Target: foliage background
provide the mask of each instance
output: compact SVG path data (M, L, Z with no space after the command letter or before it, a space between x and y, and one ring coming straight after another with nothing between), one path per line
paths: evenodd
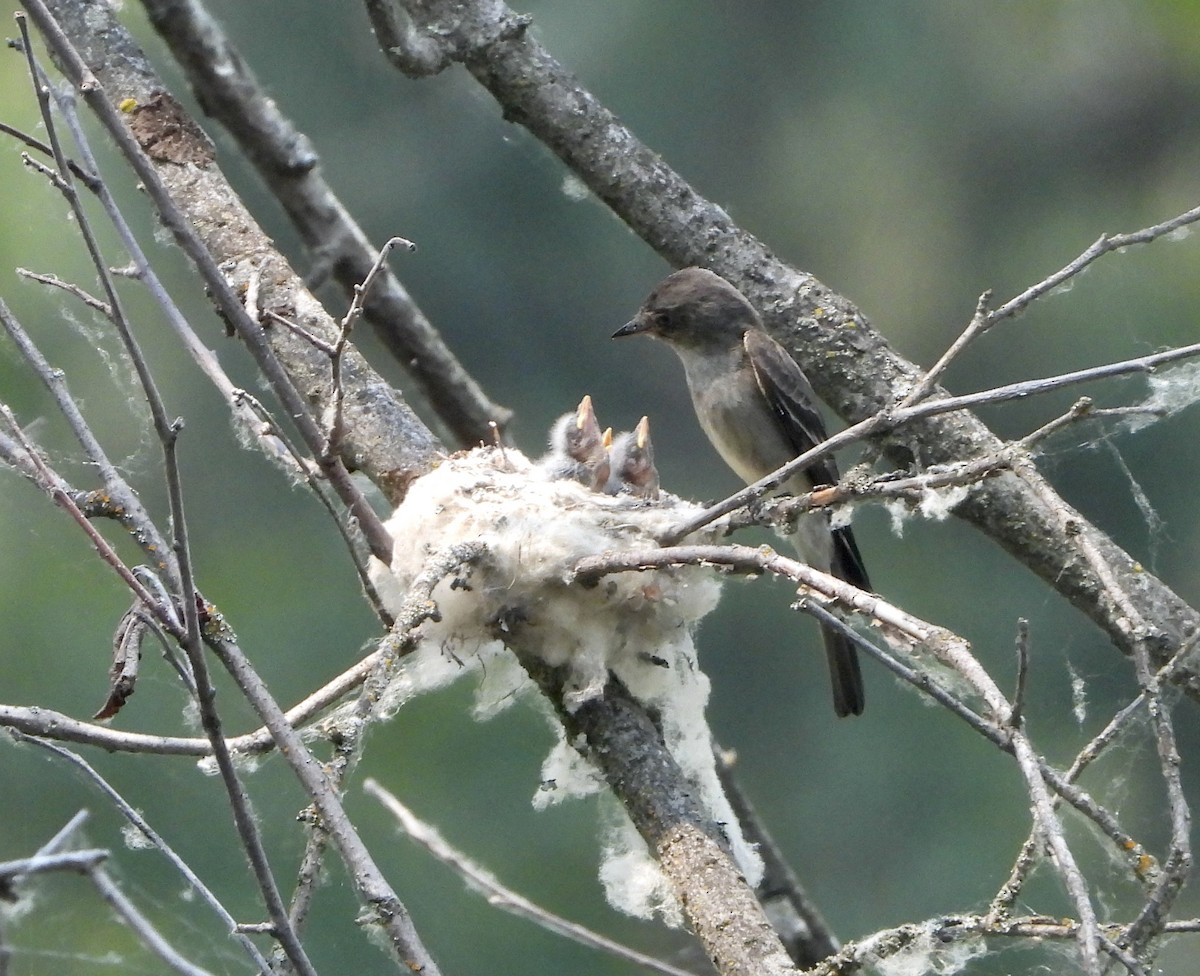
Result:
M904 355L928 365L964 325L984 288L1005 299L1064 264L1104 231L1133 230L1200 203L1200 8L1166 0L982 4L945 0L764 2L528 3L539 38L650 146L781 255L856 301ZM667 267L593 199L580 199L558 162L513 125L462 70L412 82L385 66L358 5L317 0L214 0L210 6L284 110L313 139L330 182L377 243L398 232L419 242L419 253L394 259L405 284L493 398L516 409L515 442L535 454L552 419L591 392L604 423L623 428L650 414L665 487L686 497L717 498L737 486L698 432L677 363L665 348L607 340ZM834 721L814 628L789 615L787 590L764 581L728 584L723 605L701 632L700 653L715 687L709 714L721 742L738 750L745 785L837 933L849 939L888 925L987 904L1030 826L1014 768L965 729L868 666L868 713L858 721ZM134 286L126 287L171 409L187 420L181 448L200 587L225 613L281 701L290 703L351 663L376 634L335 533L313 501L236 443L219 403ZM525 703L484 726L467 718L471 689L459 686L413 703L372 736L364 768L520 892L645 947L673 953L684 940L611 915L595 882L598 811L578 803L534 815L528 804L550 736L538 711ZM1135 691L1130 668L1097 631L1010 559L966 526L909 519L900 533L881 509L863 509L854 522L876 586L890 600L966 635L995 674L1011 673L1016 617L1029 617L1033 636L1031 735L1052 760L1064 761ZM102 700L111 631L128 600L73 527L25 482L0 473L0 700L88 716ZM1200 286L1195 238L1105 258L1073 286L977 344L946 382L960 393L1196 341ZM91 283L62 202L21 166L15 145L0 143L0 292L83 398L91 419L155 512L165 512L155 451L113 343L78 306L15 278L15 265ZM1195 605L1198 599L1196 490L1200 417L1193 409L1135 436L1083 428L1051 442L1042 464L1062 494ZM349 802L446 973L615 973L623 968L493 912L394 831L354 785ZM248 921L257 913L218 784L186 761L88 755ZM76 878L49 880L30 914L9 921L14 973L156 971ZM89 841L120 848L117 820L78 778L33 751L0 741L0 860L28 854L83 805L94 811ZM240 971L240 962L153 854L120 851L113 868L178 940L218 971ZM346 923L355 907L334 871L310 939L315 962L329 971L382 971L383 961ZM1162 800L1141 733L1093 772L1086 784L1133 823ZM299 853L299 793L273 759L249 780L283 878ZM223 332L177 250L155 247L161 273L237 382L259 389L243 353ZM55 452L79 457L9 345L0 345L0 394ZM146 731L178 728L183 698L159 660L148 658L137 694L117 724ZM282 215L221 133L211 126L224 166L275 239L307 268ZM20 57L0 56L0 118L38 129ZM1001 434L1018 435L1047 420L1081 393L1075 390L986 414ZM128 175L116 167L108 177L149 239L155 226ZM131 2L123 15L183 95L167 57ZM1200 973L1194 939L1185 936L1162 960L1169 972ZM1140 399L1143 380L1089 388L1102 406ZM356 337L377 366L404 388L403 374L364 330ZM1042 875L1029 908L1065 912L1054 881ZM1179 731L1184 759L1200 754L1200 734L1184 703ZM233 730L250 727L231 688L221 691ZM1088 699L1084 719L1072 714L1072 675ZM1147 495L1155 520L1137 508L1133 480Z

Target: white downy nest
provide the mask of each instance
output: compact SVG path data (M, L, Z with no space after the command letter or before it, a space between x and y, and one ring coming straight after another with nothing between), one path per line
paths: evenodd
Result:
M608 496L569 480L550 480L518 451L483 448L452 456L416 482L386 524L396 543L392 567L373 562L371 576L386 606L395 611L431 555L455 543L478 541L487 547L483 558L441 580L432 593L441 619L422 624L419 649L407 659L383 706L393 710L413 695L445 684L469 671L483 670L475 712L481 720L496 713L533 685L497 638L497 633L550 664L568 668L568 709L603 693L610 669L638 699L659 711L668 749L693 783L713 820L724 825L737 863L752 885L762 876L762 861L743 837L717 779L705 710L710 684L697 665L693 634L698 622L717 605L720 584L711 570L693 566L613 574L590 587L568 581L579 558L609 551L656 547L655 536L695 511L696 506L665 494L661 502L647 503L628 495ZM678 909L655 863L622 812L606 835L601 877L611 904L643 918L660 912L668 921L679 922ZM600 775L564 742L557 721L559 741L545 761L542 778L556 785L535 795L535 807L602 791Z

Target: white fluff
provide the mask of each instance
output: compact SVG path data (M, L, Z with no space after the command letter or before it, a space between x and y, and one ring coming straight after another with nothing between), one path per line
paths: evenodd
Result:
M590 588L568 581L578 559L607 551L656 547L655 536L695 511L695 506L668 495L653 506L627 495L607 496L570 480L549 480L518 451L481 448L449 458L414 485L386 524L396 543L391 568L374 561L371 576L385 604L395 611L430 555L454 543L481 541L488 549L481 562L439 583L432 593L442 619L422 624L420 648L406 660L390 696L393 709L413 694L440 686L471 669L483 671L474 714L479 720L495 714L533 686L496 637L502 633L551 665L568 667L568 709L602 693L611 669L642 702L659 709L667 747L693 783L713 820L724 825L739 866L753 885L762 874L761 859L744 840L717 780L710 735L704 715L710 684L698 666L692 636L699 621L717 605L720 584L711 569L684 567L609 575ZM611 845L601 873L612 905L645 917L660 911L669 921L678 917L675 907L666 908L662 885L646 883L659 870L643 844ZM543 765L543 785L533 800L537 807L598 791L600 778L562 739Z

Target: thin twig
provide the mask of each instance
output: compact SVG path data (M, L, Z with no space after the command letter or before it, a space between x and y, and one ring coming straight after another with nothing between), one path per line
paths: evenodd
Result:
M106 318L111 318L113 311L109 304L92 295L76 284L64 281L53 274L42 274L18 267L15 272L22 277L45 285L63 290Z
M1025 733L1014 728L1012 738L1013 754L1024 777L1033 808L1035 821L1043 839L1054 853L1054 864L1074 905L1078 922L1077 940L1080 951L1082 967L1091 976L1099 976L1100 970L1098 951L1100 940L1100 928L1086 880L1066 840L1062 824L1057 815L1042 770L1043 764Z
M932 392L938 381L956 358L966 349L969 344L985 332L989 326L989 305L993 294L989 289L980 295L972 318L965 329L946 350L935 364L927 370L918 383L905 396L900 402L900 406L907 407L919 402Z
M268 728L293 772L312 799L345 864L360 899L386 934L391 947L404 964L429 976L437 976L439 969L418 936L407 909L388 883L358 833L322 767L272 697L259 675L250 665L241 649L228 636L209 633L206 640L241 690L243 695Z
M1166 916L1187 879L1192 865L1192 855L1190 835L1191 815L1180 773L1181 761L1169 704L1164 701L1159 677L1151 666L1148 642L1144 640L1134 659L1138 682L1142 685L1155 731L1155 742L1159 758L1160 772L1167 793L1170 829L1167 857L1163 859L1161 871L1142 910L1129 928L1126 937L1135 948L1140 948L1162 929Z
M572 922L539 906L501 884L494 876L449 844L434 827L418 818L394 795L373 778L368 778L363 785L364 791L381 802L408 836L436 858L456 872L493 907L528 920L544 929L585 946L598 950L665 976L696 976L692 972L675 967L609 939L577 923Z
M1162 237L1176 232L1200 219L1200 206L1138 231L1113 235L1103 235L1063 268L1022 292L998 308L990 309L992 291L985 291L980 297L971 320L965 329L902 401L902 406L909 406L925 398L951 363L972 342L1001 321L1018 315L1033 302L1064 284L1087 268L1092 263L1108 253L1133 245L1150 243Z
M1084 382L1136 373L1148 373L1160 365L1200 355L1200 344L1192 344L1163 352L1044 378L1019 382L974 393L925 401L912 406L886 409L842 430L758 481L686 520L662 536L663 545L673 545L691 533L719 518L760 498L799 472L844 447L863 439L894 430L904 425L945 413L1049 392Z
M939 489L972 485L1011 467L1014 459L1024 457L1042 440L1072 424L1087 419L1097 419L1126 412L1095 408L1090 398L1082 397L1067 412L1019 439L1004 445L1000 450L980 457L951 464L935 465L916 475L902 477L893 471L865 481L849 476L835 486L823 487L796 496L769 497L750 504L745 510L731 512L721 527L725 534L750 525L790 526L802 513L813 509L870 499L903 499L920 501Z
M82 721L60 712L43 708L30 708L0 704L0 725L45 738L95 746L113 752L204 757L212 754L211 744L207 738L163 736L117 730L107 726ZM325 709L362 685L378 663L381 653L378 649L348 669L285 713L285 717L294 728L301 727ZM276 747L270 732L265 726L252 732L227 738L228 747L236 754L249 755L265 754Z
M141 814L127 802L120 793L78 754L45 739L10 730L9 734L17 741L25 742L46 750L77 767L142 835L152 845L164 856L221 920L262 973L268 973L272 967L252 941L238 933L238 923L214 894L191 868L149 824Z
M1132 232L1109 235L1103 235L1078 256L1062 268L1024 291L989 313L989 327L1002 319L1017 315L1037 299L1059 287L1077 275L1092 263L1107 254L1130 246L1149 243L1178 231L1200 219L1200 206L1179 214L1163 222Z
M721 786L748 842L754 844L764 863L763 877L756 888L756 893L768 917L796 966L802 969L807 969L837 952L841 945L813 900L803 887L779 846L766 828L736 776L736 758L733 752L714 744L714 759Z
M344 429L343 409L345 393L343 384L342 365L350 335L357 320L362 316L366 297L385 267L388 256L395 247L403 245L410 251L415 250L415 244L401 237L391 237L380 249L373 264L361 283L356 283L353 288L353 299L339 325L337 338L329 354L331 367L331 393L332 405L324 449L322 456L323 461L334 458L340 450Z
M209 971L192 963L171 946L146 917L122 891L102 867L96 866L88 871L88 877L100 895L118 916L137 936L147 948L172 970L182 976L212 976Z
M102 560L110 566L133 592L150 607L156 606L153 596L118 555L114 549L95 528L76 502L74 494L65 481L51 468L27 436L9 407L0 402L0 416L8 425L13 434L13 438L23 452L23 457L20 461L5 448L5 456L21 463L24 471L48 494L57 505L67 511L87 536ZM164 628L179 640L184 636L176 617L160 609L159 619Z
M81 809L51 838L37 850L38 854L48 854L59 850L64 846L74 833L81 829L89 817L89 812L85 809Z
M1016 678L1011 707L1010 723L1014 729L1022 728L1023 715L1028 678L1029 660L1029 626L1026 618L1019 618L1017 624L1017 634L1015 642L1016 658Z
M338 511L325 482L307 459L303 457L291 438L285 433L268 410L253 395L242 389L236 389L233 394L236 401L261 421L263 428L291 461L296 471L300 472L319 503L329 516L346 546L365 596L372 609L386 627L390 628L395 621L385 607L370 577L368 567L368 554L364 551L361 536L356 537L346 520Z
M53 157L51 147L25 131L0 121L0 133L11 136L30 148L48 157ZM94 189L97 178L84 170L72 159L69 164L73 176L90 189Z
M868 968L878 968L880 963L914 950L924 952L929 945L947 946L977 937L1067 941L1078 939L1079 923L1073 920L1037 915L995 920L986 915L951 914L880 931L849 944L840 951L811 970L814 976L835 976ZM1101 948L1137 976L1144 976L1146 969L1140 962L1106 936L1101 937ZM1200 920L1187 920L1177 923L1167 923L1170 932L1193 932ZM1105 926L1106 931L1119 932L1120 924L1111 923Z
M70 852L38 855L32 857L0 862L0 879L6 883L14 879L39 874L63 871L84 872L110 857L110 851L103 849L85 849Z
M111 508L147 558L174 577L177 571L175 557L138 496L121 475L99 442L70 391L62 371L54 368L2 300L0 300L0 323L25 360L50 393L73 435L82 448L90 464L97 472L112 503ZM44 490L51 490L47 482L42 486Z
M329 735L335 753L326 769L331 788L339 793L360 758L364 736L379 700L395 676L395 671L401 660L419 645L418 629L425 621L437 618L439 611L433 597L434 588L448 575L481 559L487 550L480 542L455 544L433 554L425 561L422 571L412 580L401 604L395 608L395 617L388 634L381 643L374 657L374 663L349 714L339 717L336 733ZM308 910L319 880L319 869L328 841L328 833L321 818L312 817L309 826L309 833L289 912L294 921L303 920Z
M133 274L143 285L164 315L168 325L175 333L192 359L223 397L235 419L246 430L255 430L253 419L243 413L243 407L237 397L239 390L229 378L211 349L201 341L161 281L103 179L98 175L92 188L132 262ZM53 89L57 106L86 165L98 173L99 168L86 133L75 108L75 100L59 89ZM264 437L258 436L259 446L268 457L279 460L282 454L275 445Z

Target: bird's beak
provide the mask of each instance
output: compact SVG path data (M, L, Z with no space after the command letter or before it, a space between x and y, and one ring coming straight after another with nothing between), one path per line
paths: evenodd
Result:
M648 416L643 416L639 422L635 429L636 437L636 444L639 450L645 450L650 436Z
M616 338L648 332L650 327L648 319L639 315L623 326L614 333L611 338Z
M592 400L590 395L585 395L578 406L576 416L576 426L578 430L583 431L593 429L598 437L599 431L597 419L595 415Z

